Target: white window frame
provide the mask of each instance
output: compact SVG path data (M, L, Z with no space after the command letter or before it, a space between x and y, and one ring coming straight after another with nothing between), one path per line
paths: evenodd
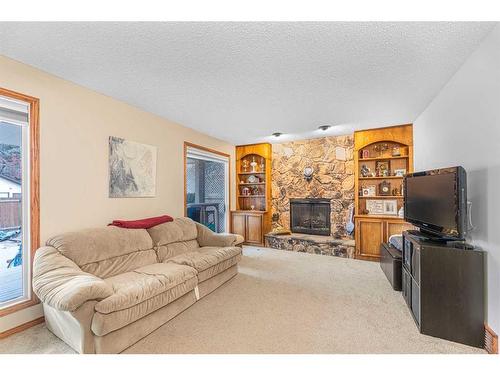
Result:
M0 105L5 108L18 110L25 107L28 115L27 122L5 118L0 115L0 121L21 127L21 159L22 166L21 187L22 197L21 201L22 219L21 229L22 239L22 275L23 293L20 297L0 303L0 310L20 303L32 300L31 277L31 240L30 236L31 232L31 183L30 172L31 168L30 157L31 146L30 129L30 104L22 101L0 96Z

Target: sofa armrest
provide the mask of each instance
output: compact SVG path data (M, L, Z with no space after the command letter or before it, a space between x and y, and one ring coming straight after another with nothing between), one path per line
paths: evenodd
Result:
M56 309L64 311L74 311L84 303L91 300L101 300L113 294L113 289L101 279L91 274L82 271L73 261L59 253L59 251L53 247L48 246L38 249L35 255L33 269L33 291L42 302Z
M200 246L226 247L230 247L237 246L244 242L244 238L240 235L236 234L219 234L212 231L208 228L200 223L196 223L198 234L197 240Z

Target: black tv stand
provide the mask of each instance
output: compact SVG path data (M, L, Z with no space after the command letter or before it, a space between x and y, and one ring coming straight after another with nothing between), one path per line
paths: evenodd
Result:
M454 241L458 241L455 239L450 239L448 238L435 235L432 233L421 229L419 230L408 230L408 233L417 238L421 241L426 242L430 242L442 244L446 244L449 242Z
M403 233L402 274L402 293L418 328L421 333L482 348L484 337L484 276L485 252L477 248L467 249L450 242L444 244L427 241L423 241L412 233L408 231Z

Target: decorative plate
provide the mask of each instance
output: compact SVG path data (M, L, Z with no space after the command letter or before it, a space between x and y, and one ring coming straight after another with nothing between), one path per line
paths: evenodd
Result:
M248 178L248 182L251 183L256 183L258 182L258 178L256 176L252 175L251 174Z

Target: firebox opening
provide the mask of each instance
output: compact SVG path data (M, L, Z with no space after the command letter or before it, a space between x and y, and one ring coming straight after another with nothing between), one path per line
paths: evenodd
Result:
M330 199L322 198L305 198L303 199L290 199L290 228L292 232L299 233L330 236L331 231L330 226L330 214L331 210L330 203Z

